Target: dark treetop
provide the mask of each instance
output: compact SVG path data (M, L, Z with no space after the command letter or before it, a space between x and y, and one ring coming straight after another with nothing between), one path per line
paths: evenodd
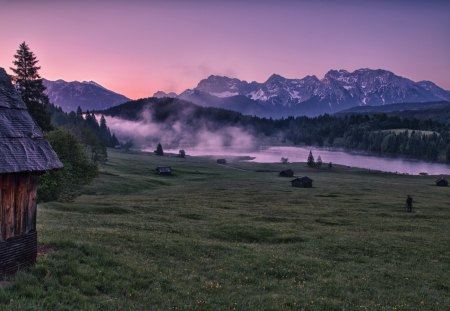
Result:
M62 168L62 164L59 160L56 154L50 145L44 138L42 131L28 113L26 106L13 86L9 77L3 68L0 68L0 174L7 173L27 172L36 171L43 171Z

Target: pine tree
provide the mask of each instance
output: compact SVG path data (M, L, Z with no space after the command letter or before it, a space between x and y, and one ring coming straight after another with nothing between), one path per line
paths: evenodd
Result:
M320 156L321 155L319 155L316 161L316 166L319 168L321 168L322 164L322 160Z
M165 155L164 154L162 146L159 142L156 151L155 149L155 154L161 156Z
M307 159L307 165L310 167L314 167L315 165L315 161L311 150L310 152Z
M41 67L37 66L38 61L33 53L25 42L23 42L14 56L15 60L13 62L15 68L9 68L14 72L13 81L17 90L25 103L30 114L43 131L47 131L52 130L51 120L51 116L47 109L50 104L47 95L44 94L45 88L38 71Z
M106 124L106 120L104 116L105 115L101 115L100 124L100 129L101 131L105 131L105 133L108 129Z
M77 109L76 113L77 117L81 117L82 119L83 114L82 110L80 106L78 106Z

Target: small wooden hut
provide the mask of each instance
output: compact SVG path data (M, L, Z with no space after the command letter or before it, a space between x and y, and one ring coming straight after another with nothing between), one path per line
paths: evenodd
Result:
M436 186L445 187L447 187L449 184L447 180L443 177L442 177L437 180L436 181Z
M22 267L34 263L37 253L36 210L36 196L38 176L47 170L60 169L62 165L49 143L43 138L43 133L29 114L25 104L16 91L4 69L0 67L0 226L0 276L2 275L14 273Z
M172 168L169 166L158 166L156 169L156 173L159 175L172 175Z
M291 181L292 186L294 187L311 188L312 186L313 180L306 176L302 177L298 177Z
M287 170L282 170L279 174L280 177L293 177L294 175L294 171L291 169L285 169Z
M227 163L226 159L217 159L217 163L220 164L226 164Z

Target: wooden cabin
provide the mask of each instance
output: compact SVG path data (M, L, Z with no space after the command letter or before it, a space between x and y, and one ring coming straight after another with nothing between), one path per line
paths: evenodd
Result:
M288 169L281 171L279 174L280 177L293 177L294 175L294 171L291 169Z
M172 168L169 166L158 166L155 170L158 175L172 175Z
M0 67L0 226L0 276L14 273L23 267L34 263L37 255L36 208L37 208L36 199L38 176L48 170L58 169L63 166L50 145L44 138L43 133L29 114L25 104L16 91L4 69Z
M227 163L226 159L217 159L217 164L226 164Z
M436 186L445 187L447 187L449 184L447 180L443 177L442 177L437 180L436 181Z
M306 176L302 177L298 177L291 181L292 187L298 187L307 188L311 188L312 186L313 180Z

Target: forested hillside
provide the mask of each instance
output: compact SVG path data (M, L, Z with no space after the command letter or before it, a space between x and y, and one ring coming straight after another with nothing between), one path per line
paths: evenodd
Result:
M130 102L102 111L105 115L128 120L152 122L161 126L168 127L181 123L187 125L192 132L205 127L211 130L219 129L225 126L235 126L243 129L251 133L256 137L277 138L279 143L286 143L348 148L386 154L410 156L435 161L450 161L450 130L449 125L436 121L411 118L405 118L383 114L367 115L349 115L342 117L326 115L312 118L306 117L292 117L276 120L269 118L252 117L221 109L200 107L185 101L171 98L149 98Z

